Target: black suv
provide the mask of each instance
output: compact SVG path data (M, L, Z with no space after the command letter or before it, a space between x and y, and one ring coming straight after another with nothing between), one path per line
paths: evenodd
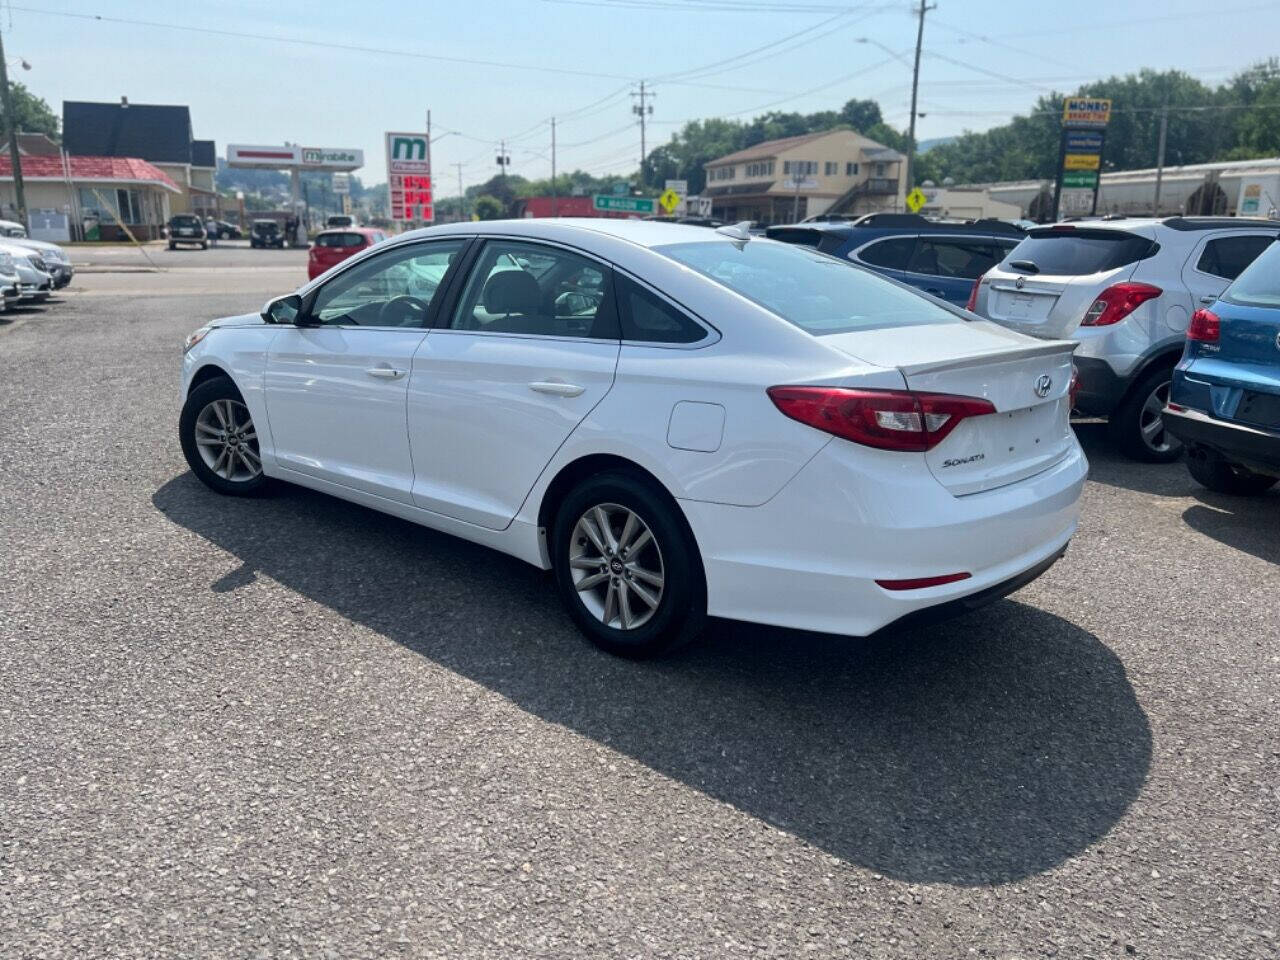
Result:
M203 249L207 249L207 237L203 221L197 216L190 214L177 214L170 218L168 225L168 246L170 250L175 250L178 244L198 245Z

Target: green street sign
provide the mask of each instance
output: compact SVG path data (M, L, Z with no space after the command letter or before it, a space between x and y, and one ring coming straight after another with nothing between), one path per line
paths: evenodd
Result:
M651 198L599 195L593 195L593 206L595 210L607 212L618 212L648 214L653 214L655 209L655 201Z
M1063 173L1062 185L1064 189L1084 188L1093 189L1097 187L1098 181L1098 173L1094 171L1068 170Z

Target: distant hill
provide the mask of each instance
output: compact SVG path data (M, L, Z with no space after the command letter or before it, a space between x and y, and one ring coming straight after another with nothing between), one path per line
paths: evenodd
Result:
M956 141L958 136L954 136L939 137L920 141L917 148L917 154L923 154L937 146L941 146L950 144Z

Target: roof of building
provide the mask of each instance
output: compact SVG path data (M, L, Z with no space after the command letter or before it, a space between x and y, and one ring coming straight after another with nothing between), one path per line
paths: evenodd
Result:
M797 146L840 132L851 132L843 128L837 128L813 133L761 142L752 146L708 162L708 166L731 162L740 162L754 159L771 157Z
M216 153L215 142L211 140L193 140L191 144L191 164L197 167L216 168Z
M60 146L45 133L20 132L17 134L19 149L22 155L60 156Z
M75 181L151 184L180 193L176 183L161 170L147 161L137 158L122 157L68 156L71 179ZM23 178L30 180L65 180L65 173L61 157L32 155L21 159ZM0 179L12 179L12 159L5 153L0 156Z
M141 158L153 163L192 163L192 130L188 106L63 101L63 131L64 145L68 153L80 156Z

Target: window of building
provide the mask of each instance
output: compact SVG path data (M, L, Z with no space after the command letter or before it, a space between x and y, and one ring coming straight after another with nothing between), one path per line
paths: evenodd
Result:
M711 179L716 180L730 180L735 178L736 167L732 166L716 168L711 171Z
M877 178L881 178L885 176L886 164L882 162L877 162L875 165L875 175Z
M856 162L846 162L846 176L856 176L859 172L859 164Z
M97 216L102 223L114 223L118 218L127 224L146 224L142 193L136 190L101 188L80 188L79 192L81 209L86 214Z
M774 172L774 160L751 163L746 165L746 178L751 179L772 176Z
M802 176L816 174L818 169L818 163L815 161L784 161L783 170L784 174L788 174L798 176Z
M833 176L837 174L839 166L838 162L828 161L824 163L824 176Z

